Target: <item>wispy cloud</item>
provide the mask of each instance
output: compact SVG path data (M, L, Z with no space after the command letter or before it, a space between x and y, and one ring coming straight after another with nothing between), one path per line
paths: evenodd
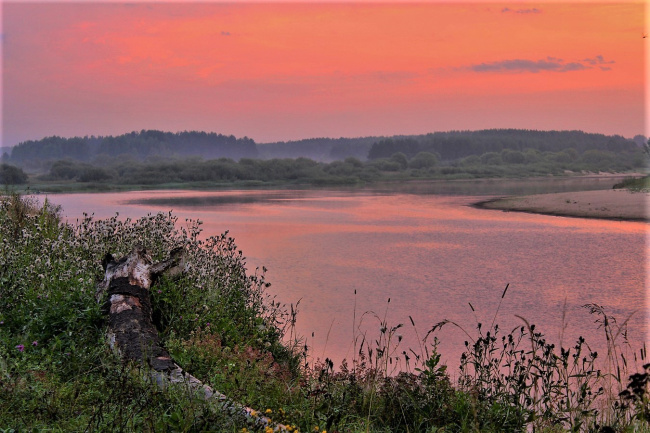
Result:
M587 69L591 69L595 66L604 71L612 68L604 65L614 64L616 61L606 61L601 54L592 58L586 58L582 60L569 62L559 58L549 56L545 59L536 60L524 59L510 59L499 61L476 64L469 66L469 69L475 72L493 72L516 73L536 73L549 71L552 72L567 72L578 71Z
M582 61L590 65L591 65L615 64L615 61L606 61L602 55L598 55L593 58L586 58Z
M502 13L506 13L527 14L538 14L543 12L539 9L535 8L517 9L511 9L507 7L506 7L501 10Z

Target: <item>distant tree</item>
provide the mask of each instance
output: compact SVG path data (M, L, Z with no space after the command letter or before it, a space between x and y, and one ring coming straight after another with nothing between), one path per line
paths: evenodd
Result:
M368 165L376 168L381 171L396 172L400 170L401 166L398 162L394 161L384 158L371 161Z
M408 161L406 156L403 152L398 152L391 155L390 160L395 162L399 164L401 170L402 169L406 169L408 165Z
M69 180L78 177L83 166L75 162L68 160L61 160L53 163L50 169L49 174L47 177L53 180Z
M106 169L99 167L88 167L83 169L79 175L78 180L80 182L98 182L108 180L113 177Z
M481 163L481 158L477 155L471 155L466 157L461 160L461 165L465 166L469 166L480 165Z
M488 152L481 155L480 160L481 158L481 163L487 165L500 165L504 162L503 161L500 154L495 152Z
M412 138L402 139L392 139L382 140L372 145L368 154L368 159L388 158L397 153L403 153L407 158L412 157L418 152L419 152L421 147L418 141Z
M438 162L438 157L434 154L430 152L419 152L410 160L408 164L410 168L418 169L434 167Z
M347 164L349 164L356 168L360 168L363 167L363 162L359 159L355 157L348 157L343 161Z
M510 164L521 164L525 163L526 159L523 153L519 151L515 150L508 149L504 149L500 152L503 162Z
M565 150L562 151L549 154L549 159L555 162L566 164L571 162L575 159L572 154L568 152Z
M27 174L20 168L12 165L6 164L0 164L0 184L9 185L23 184L27 182L28 178Z
M542 160L543 158L541 154L538 150L528 148L530 149L527 149L523 152L524 158L526 164L533 164L538 162Z
M582 161L588 164L600 165L608 163L615 156L611 153L598 150L589 150L584 152L581 158Z

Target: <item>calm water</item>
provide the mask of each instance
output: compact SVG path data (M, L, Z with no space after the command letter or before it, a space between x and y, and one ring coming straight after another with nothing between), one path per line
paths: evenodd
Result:
M337 361L354 356L354 336L366 331L370 341L378 337L379 321L374 317L387 315L389 325L404 324L399 354L410 347L420 354L421 348L408 316L414 319L419 336L425 335L432 325L444 319L453 320L474 336L477 321L489 326L499 308L496 323L508 330L523 323L516 315L523 316L553 341L571 344L579 334L601 352L604 348L604 336L582 305L590 302L602 305L621 321L628 318L632 346L638 349L648 334L648 306L646 295L645 223L576 219L475 209L469 204L485 198L466 194L477 191L476 184L468 184L464 191L424 183L408 189L380 188L361 190L286 190L202 192L192 191L156 191L98 194L53 195L48 199L63 206L64 214L72 221L86 211L102 218L116 214L136 218L152 212L173 210L181 218L202 219L206 236L229 230L244 253L250 268L266 265L272 293L287 304L300 300L297 331L305 337L315 359L329 357ZM450 325L437 334L441 341L440 351L452 370L456 369L466 335ZM504 194L517 187L519 193L590 188L556 183L528 184L533 189L521 191L522 186L497 182L480 190L486 194ZM510 286L499 307L504 286Z

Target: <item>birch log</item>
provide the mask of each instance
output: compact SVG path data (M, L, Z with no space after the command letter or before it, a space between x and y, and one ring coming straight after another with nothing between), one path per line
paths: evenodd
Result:
M152 320L152 306L150 294L150 288L160 276L172 277L183 273L185 268L185 256L182 248L174 250L167 260L154 264L144 248L136 247L127 255L116 261L111 254L107 254L102 263L105 273L103 281L97 285L96 300L102 304L102 310L108 317L108 342L124 361L133 361L151 370L151 377L158 386L184 385L204 399L216 401L220 408L232 415L245 417L249 422L278 431L288 431L284 425L273 423L271 419L260 415L257 411L232 401L225 396L186 372L174 362L170 355L161 344L157 330Z

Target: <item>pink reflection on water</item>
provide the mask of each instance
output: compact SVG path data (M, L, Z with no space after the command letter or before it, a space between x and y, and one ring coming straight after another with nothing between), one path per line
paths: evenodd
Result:
M74 220L84 211L94 212L97 217L119 216L136 218L150 212L174 210L180 221L191 218L203 220L206 237L228 230L248 258L249 268L266 265L272 293L288 304L301 300L297 332L306 337L314 358L330 357L336 362L354 356L364 332L370 344L378 337L379 321L386 314L389 324L405 324L399 331L403 340L396 354L411 348L417 353L423 352L419 340L437 322L450 318L474 336L476 324L491 325L498 307L497 322L505 332L522 325L516 314L532 322L552 340L570 345L581 334L597 349L604 350L601 332L582 305L593 302L604 306L621 321L629 318L631 344L636 348L647 338L648 320L645 223L592 220L484 210L469 207L478 197L359 193L336 191L229 191L223 192L157 191L108 194L55 195L49 199L63 205L65 215ZM442 358L455 370L467 336L459 329L448 325L440 332ZM179 201L169 204L134 203L139 200L170 197L219 200L196 205ZM507 282L511 285L505 299L499 299ZM417 335L410 323L409 315L415 320Z

